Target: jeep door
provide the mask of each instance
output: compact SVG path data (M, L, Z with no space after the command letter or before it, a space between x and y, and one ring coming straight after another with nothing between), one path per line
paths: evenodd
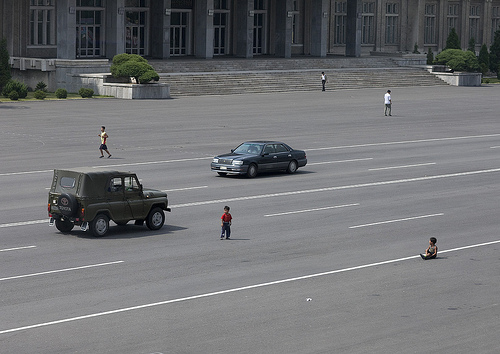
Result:
M127 203L132 215L132 219L143 219L146 217L145 213L144 198L141 187L136 175L132 175L124 177L125 197Z
M128 220L133 219L132 212L125 198L124 189L124 184L123 177L112 177L109 182L106 195L106 198L113 221Z

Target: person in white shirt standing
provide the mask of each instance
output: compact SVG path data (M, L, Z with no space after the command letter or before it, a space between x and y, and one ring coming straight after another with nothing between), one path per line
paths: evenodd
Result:
M325 91L326 89L326 84L328 81L326 74L323 71L321 76L322 86L322 91Z
M392 116L392 107L391 94L391 90L387 90L386 94L384 95L385 103L385 116L390 115L388 116Z

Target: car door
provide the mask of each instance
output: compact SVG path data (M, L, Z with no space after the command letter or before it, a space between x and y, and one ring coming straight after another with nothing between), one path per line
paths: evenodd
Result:
M275 144L275 152L277 159L277 169L282 170L287 169L289 163L292 159L292 155L288 148L282 144Z
M144 203L144 196L136 175L131 175L124 178L124 182L125 198L130 209L132 217L131 219L143 219L145 210Z
M124 184L123 177L119 176L120 177L112 177L109 182L106 195L106 200L108 204L111 215L114 220L128 220L132 219L132 213L125 199L124 190Z
M274 144L266 144L263 149L262 151L262 155L259 160L259 170L262 171L268 171L273 169L273 167L277 161L277 157L275 153L275 151Z

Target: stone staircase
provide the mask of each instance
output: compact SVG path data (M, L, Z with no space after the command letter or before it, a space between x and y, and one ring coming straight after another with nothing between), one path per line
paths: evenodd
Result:
M175 58L167 61L148 61L160 75L160 82L170 84L170 96L221 95L248 93L262 93L296 91L316 91L321 90L321 71L325 71L328 77L327 89L332 90L365 88L389 88L407 86L434 86L447 84L421 67L400 67L389 57L372 57L352 58L338 57L316 58L294 58L290 59L274 58L259 58L251 59L225 58L221 59L201 60L184 58L180 60Z

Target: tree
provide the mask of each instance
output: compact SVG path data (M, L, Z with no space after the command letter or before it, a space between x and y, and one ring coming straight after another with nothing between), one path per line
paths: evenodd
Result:
M434 61L434 55L431 48L429 47L427 54L427 65L432 65Z
M475 48L476 42L475 44L475 40L473 37L469 39L468 48L467 50L475 54Z
M482 44L479 54L478 61L480 67L481 73L482 71L483 76L488 72L490 65L490 59L488 51L486 44Z
M455 28L452 28L450 32L446 41L446 45L445 50L448 49L461 49L460 41L457 33L456 32Z
M473 72L479 70L479 66L477 57L473 53L469 51L463 51L460 49L447 49L440 53L436 57L436 64L446 65L454 71L462 71Z
M5 38L0 40L0 92L3 88L12 77L11 74L11 68L9 64L9 58L10 58L7 47L7 42Z
M146 83L152 81L152 80L157 81L159 80L159 76L154 69L150 64L148 64L147 60L140 56L135 54L130 54L124 53L116 55L113 59L113 63L111 66L111 72L114 77L123 77L128 78L133 77L137 83Z
M500 57L500 29L494 33L494 39L493 43L490 48L490 71L499 73Z

